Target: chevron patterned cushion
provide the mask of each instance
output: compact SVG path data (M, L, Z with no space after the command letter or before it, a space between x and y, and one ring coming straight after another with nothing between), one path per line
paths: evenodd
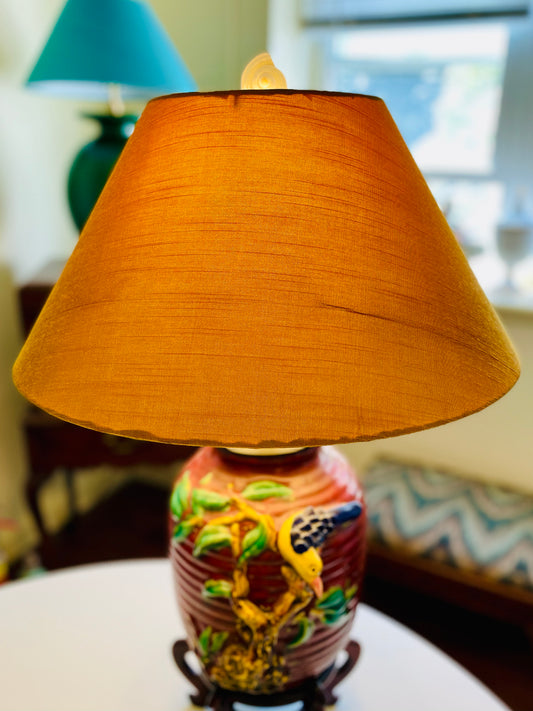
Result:
M494 486L469 481L455 475L427 467L379 459L369 467L363 479L368 510L370 540L419 556L483 575L497 581L533 590L533 497Z

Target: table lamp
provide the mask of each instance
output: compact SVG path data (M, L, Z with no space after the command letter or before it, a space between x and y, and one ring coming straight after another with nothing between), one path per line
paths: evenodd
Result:
M187 640L175 645L175 659L197 688L195 702L229 710L235 700L269 706L300 699L306 708L318 709L334 700L333 689L358 656L353 642L348 648L352 658L338 668L335 657L346 644L360 591L365 551L365 512L361 490L345 459L330 445L393 436L439 425L480 410L510 390L520 373L516 355L494 311L477 282L382 100L368 96L277 88L258 91L269 84L264 59L238 91L166 96L149 102L14 368L15 384L27 398L50 413L83 426L128 437L201 446L184 467L170 495L170 553ZM185 658L189 649L196 653L203 670L197 677Z
M135 124L136 116L125 113L124 100L144 100L157 95L180 91L195 91L196 84L163 27L148 3L141 0L68 0L55 25L27 81L29 87L57 96L104 102L108 104L108 113L88 115L99 122L101 132L98 138L81 149L74 160L68 179L68 199L75 225L81 230L107 178Z

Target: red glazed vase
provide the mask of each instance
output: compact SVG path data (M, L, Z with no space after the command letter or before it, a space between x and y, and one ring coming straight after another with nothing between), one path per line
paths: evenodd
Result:
M169 518L170 554L178 602L190 647L194 649L209 680L222 688L256 694L271 694L289 689L318 676L334 664L338 652L346 645L359 597L365 558L365 514L362 491L347 461L332 447L309 448L280 456L249 456L209 447L198 450L179 474L172 492Z

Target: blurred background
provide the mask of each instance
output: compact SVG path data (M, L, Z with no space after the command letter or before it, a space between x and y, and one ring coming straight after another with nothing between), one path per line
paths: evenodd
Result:
M520 355L524 374L512 392L488 410L435 430L341 448L364 478L379 461L400 462L403 482L410 480L413 466L430 481L442 475L464 483L462 507L452 514L461 532L448 535L446 554L417 556L400 526L393 546L381 537L376 513L375 548L371 548L366 598L429 637L473 670L515 709L533 709L533 446L533 11L528 0L358 0L151 0L150 4L202 92L239 88L241 70L254 55L267 49L286 76L289 88L356 92L382 96ZM105 558L165 554L164 508L176 465L188 452L139 451L115 437L93 445L28 408L11 383L11 366L24 337L79 236L67 204L66 179L78 148L95 137L96 127L81 114L104 110L93 101L54 97L31 91L26 81L64 5L64 0L0 0L0 552L3 575L12 577ZM454 536L472 535L467 499L487 516L479 501L511 496L523 526L517 534L521 553L509 579L491 577L475 560L464 570L451 553ZM143 110L138 99L126 108L135 114Z

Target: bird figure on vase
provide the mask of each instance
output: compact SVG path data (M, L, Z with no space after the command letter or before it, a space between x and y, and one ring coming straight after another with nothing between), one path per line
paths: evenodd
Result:
M359 501L352 501L332 509L309 507L288 517L281 525L277 539L277 546L280 554L292 567L296 572L313 590L318 598L323 594L323 587L320 575L324 566L318 550L336 527L345 522L357 519L364 509Z

